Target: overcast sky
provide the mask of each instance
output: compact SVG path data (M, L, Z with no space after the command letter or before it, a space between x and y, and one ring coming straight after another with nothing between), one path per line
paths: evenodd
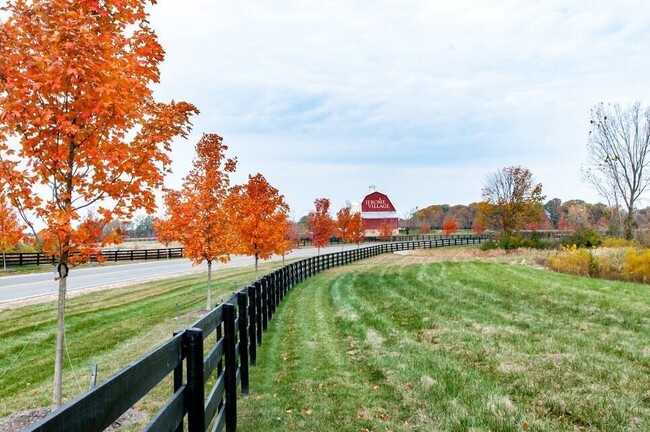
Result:
M518 1L416 1L402 0L347 1L164 0L151 8L151 21L167 54L156 96L162 101L185 100L199 107L191 139L174 143L174 172L166 186L177 187L190 168L194 145L202 133L218 133L239 161L235 182L245 182L248 174L261 173L284 194L296 219L308 211L317 197L331 198L334 212L348 200L361 200L372 184L390 197L401 216L413 207L434 204L467 204L480 200L482 184L487 173L506 166L521 165L531 170L548 198L599 200L594 191L580 179L580 166L585 163L590 108L600 101L625 104L638 100L650 105L650 2L626 0Z

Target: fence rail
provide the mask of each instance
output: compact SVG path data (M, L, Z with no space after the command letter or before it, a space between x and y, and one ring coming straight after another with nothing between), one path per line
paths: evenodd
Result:
M105 250L100 253L103 260L108 262L127 261L155 260L177 258L184 258L183 247L177 247L175 248L141 249L133 250L129 249L125 250ZM18 252L18 253L5 253L6 265L12 267L18 266L37 265L54 264L58 261L56 257L42 252ZM475 236L459 235L447 237L440 235L434 235L423 234L419 235L399 236L392 236L390 241L395 242L448 239L474 237ZM307 238L301 238L299 242L301 246L311 245L311 239ZM375 237L367 237L364 242L373 243L382 241ZM330 241L330 245L342 244L340 238L333 238ZM90 262L98 262L97 255L91 255Z
M101 251L100 255L104 261L124 261L147 260L155 260L177 258L183 258L183 247L176 248L150 249L128 250L109 250ZM35 265L54 264L58 261L56 257L42 252L22 252L18 253L5 253L6 266L20 266ZM96 255L91 255L90 262L97 262L98 259Z
M144 429L148 432L157 431L183 432L186 424L189 432L210 431L237 431L237 393L249 394L249 366L256 364L258 346L262 345L263 335L279 304L292 287L322 271L385 253L416 249L481 243L489 239L476 236L457 236L445 238L381 244L302 259L283 267L240 289L185 330L175 333L169 341L105 381L97 387L84 393L25 430L31 432L89 432L102 431L158 384L171 374L173 383L169 398ZM213 341L204 357L204 347ZM208 382L213 383L209 389L205 387Z

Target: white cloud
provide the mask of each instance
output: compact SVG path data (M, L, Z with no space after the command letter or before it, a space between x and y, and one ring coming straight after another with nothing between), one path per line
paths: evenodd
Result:
M190 149L201 132L219 132L239 159L242 175L260 171L285 194L296 213L312 204L314 197L327 196L337 205L363 195L372 183L391 196L401 213L416 205L468 203L479 199L484 174L499 167L516 164L530 167L549 197L598 199L579 179L579 166L584 162L589 110L599 100L626 103L637 99L650 104L649 66L650 28L650 3L639 1L454 1L277 1L219 2L195 0L160 2L152 8L152 22L167 53L158 94L162 99L183 99L197 104L203 113L195 119L195 137L174 147L175 175L182 177L189 167Z

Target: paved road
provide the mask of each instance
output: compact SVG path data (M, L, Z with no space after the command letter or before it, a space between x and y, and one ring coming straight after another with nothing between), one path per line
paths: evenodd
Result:
M67 284L69 292L83 289L115 286L138 281L163 278L207 270L206 263L194 267L188 259L175 259L173 260L149 261L145 262L74 269L70 273ZM3 303L57 293L59 283L54 281L54 271L52 266L52 272L0 277L0 303ZM213 271L222 268L254 264L254 258L245 256L236 256L227 264L213 263ZM317 251L314 247L293 250L286 258L298 258L317 255ZM321 249L321 253L341 251L340 245ZM345 249L356 248L355 245L346 245ZM274 257L270 260L281 260L281 257Z

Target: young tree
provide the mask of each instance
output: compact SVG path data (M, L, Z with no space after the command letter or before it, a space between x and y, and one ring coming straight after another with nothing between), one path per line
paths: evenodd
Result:
M442 229L445 236L449 236L454 234L454 233L458 231L458 222L456 218L454 217L446 217L442 225Z
M308 217L308 221L312 236L312 244L318 248L318 255L320 252L320 248L325 247L328 243L334 231L335 225L334 221L329 214L330 199L325 198L319 198L314 201L315 206L315 210L309 212Z
M356 244L359 246L365 239L365 225L360 212L356 212L351 215L350 226L349 238L351 242Z
M383 220L380 224L378 230L378 238L382 241L387 241L391 240L393 233L393 227L391 223L387 220Z
M239 244L238 252L255 257L255 275L258 280L258 262L260 258L264 260L270 258L275 252L284 255L288 246L285 240L288 236L288 214L289 208L280 192L268 183L264 176L258 173L254 176L249 176L248 182L242 186L236 186L231 190L230 202L234 210L233 225L237 235Z
M72 5L68 0L8 0L2 10L6 13L0 25L0 177L8 197L33 232L35 219L39 219L50 235L49 252L56 255L63 268L69 266L72 246L80 243L79 232L73 228L79 222L81 209L95 207L103 225L115 217L127 217L137 208L152 211L155 203L154 190L161 185L163 173L168 169L170 144L173 137L187 135L190 115L198 112L194 106L184 102L164 104L154 101L151 86L159 81L159 65L165 54L147 20L148 1L80 1ZM67 277L59 280L59 290L54 387L54 406L59 407L61 401L66 283Z
M345 207L341 208L337 213L337 217L335 222L337 231L340 236L342 243L342 250L344 243L351 242L354 235L353 214L351 208L351 206L348 202Z
M175 229L177 240L184 245L184 254L196 264L207 262L208 270L206 310L211 310L212 263L216 260L222 262L229 262L231 254L237 252L237 242L233 220L233 210L227 203L230 183L229 174L236 170L236 159L226 159L225 152L228 148L223 142L223 138L216 134L204 134L196 145L196 156L191 170L184 180L180 191L166 189L164 197L168 218L162 221Z
M2 249L3 267L3 271L7 271L6 260L6 252L12 250L22 241L27 239L23 232L27 227L19 222L18 215L10 208L6 199L4 196L0 196L0 242Z
M521 167L507 167L489 174L486 179L482 193L485 200L479 207L479 211L488 223L502 234L508 234L524 228L529 222L541 220L541 206L543 198L541 184L535 184L531 173L528 169Z
M419 232L423 234L427 234L431 232L431 228L429 224L425 223L421 228L420 226Z
M153 218L153 228L156 234L156 239L163 245L168 248L170 244L180 239L177 228L172 224L170 218L165 219L157 218Z
M343 243L354 243L358 245L365 239L365 229L362 217L360 212L352 212L351 206L348 202L345 207L341 208L337 213L336 228L341 238Z
M300 229L299 225L288 219L287 219L281 231L281 239L278 244L275 253L282 255L282 265L285 266L285 256L295 247L299 245L300 239Z
M650 107L643 109L640 103L637 102L624 109L617 105L612 106L600 103L591 110L591 127L587 147L590 161L584 172L587 179L608 202L610 207L618 209L622 207L626 210L623 223L624 237L629 240L633 238L635 223L635 205L650 183Z
M475 234L480 235L484 232L486 231L486 225L484 219L484 218L479 215L477 215L474 220L472 224L472 229Z

